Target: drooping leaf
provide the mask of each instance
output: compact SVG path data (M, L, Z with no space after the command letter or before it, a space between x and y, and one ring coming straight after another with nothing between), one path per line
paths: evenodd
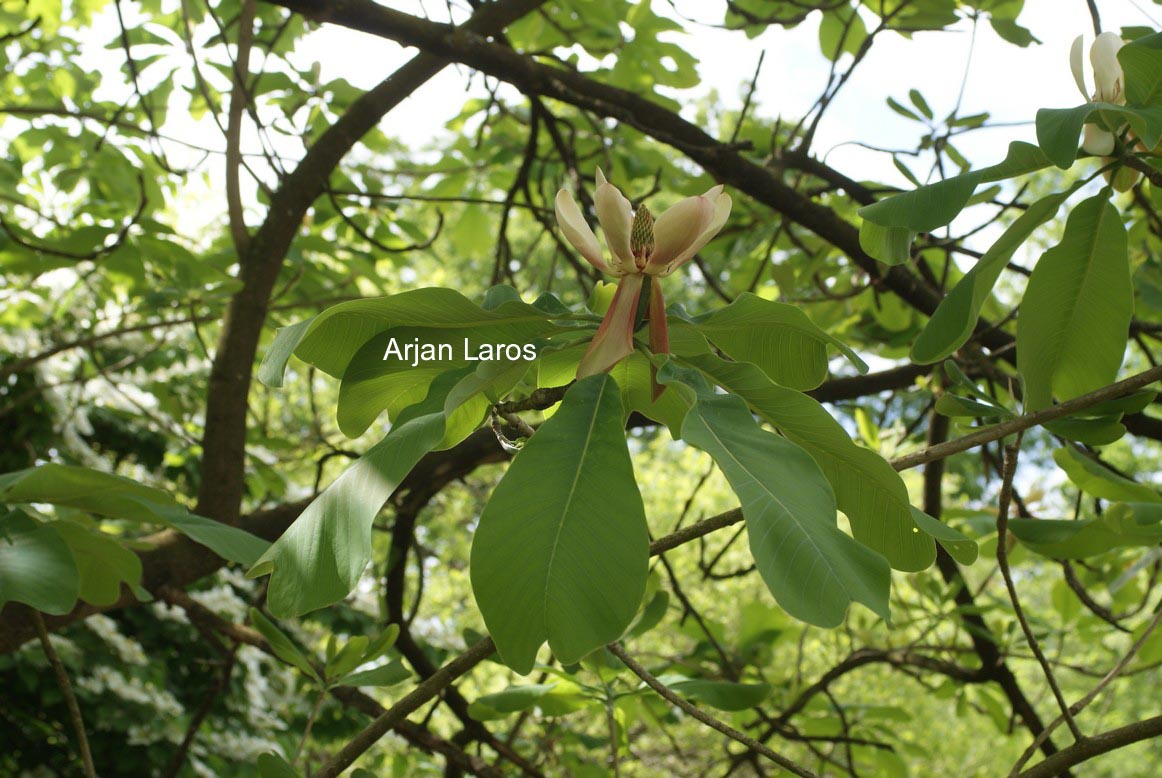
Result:
M1010 519L1009 528L1023 544L1042 556L1058 559L1085 559L1120 547L1150 547L1162 543L1162 506L1157 503L1115 503L1100 518L1080 520Z
M181 532L229 561L250 564L269 546L267 542L241 529L190 513L165 492L121 476L81 467L48 463L38 467L0 475L0 502L43 503L67 507L102 516L163 525Z
M1064 447L1054 451L1053 456L1055 461L1066 473L1070 480L1084 492L1092 496L1104 499L1125 502L1162 502L1162 495L1146 485L1135 482L1119 475L1070 447Z
M515 458L483 510L471 551L471 579L475 598L504 663L522 675L532 670L538 649L547 639L557 659L565 664L574 663L593 650L621 636L634 617L644 592L648 563L648 538L643 505L634 477L625 437L620 391L613 379L603 373L578 382L567 392L556 414L546 421Z
M915 571L929 567L935 561L935 543L927 533L916 530L907 489L897 472L879 455L854 443L845 429L815 400L798 392L776 385L751 364L728 362L712 355L682 357L682 362L694 366L719 385L744 399L756 413L809 453L825 474L833 489L838 506L849 518L853 533L858 540L886 557L894 570Z
M8 602L19 602L49 614L62 615L72 610L80 593L81 579L72 553L68 545L52 524L41 524L17 510L0 517L0 610Z
M256 762L256 767L261 778L300 778L299 773L281 756L271 751L260 755Z
M1020 308L1017 330L1017 364L1024 383L1026 409L1036 411L1050 405L1054 396L1063 401L1112 383L1122 362L1133 305L1133 291L1130 279L1126 231L1117 210L1110 203L1108 190L1078 204L1070 214L1060 243L1044 253L1030 277Z
M759 428L741 398L727 395L704 395L698 399L683 424L683 439L710 454L724 474L742 504L752 553L760 574L777 601L790 615L817 626L832 627L840 625L851 602L860 602L889 621L890 568L886 559L841 531L837 526L835 496L815 461L805 451L784 438Z
M268 591L269 611L280 618L298 616L341 600L353 589L371 556L371 524L393 491L424 454L442 444L453 445L445 439L446 421L456 409L447 404L458 383L466 379L462 370L445 374L434 383L427 399L403 412L387 436L341 474L296 520L254 565L247 576L272 575Z
M964 345L974 331L981 311L1001 273L1014 254L1035 230L1053 218L1060 206L1076 187L1071 187L1068 191L1048 196L1034 203L1016 220L1006 230L944 298L912 346L910 356L915 363L928 364L940 361Z
M978 546L976 542L957 530L931 516L925 512L913 507L912 515L917 527L930 535L959 563L968 566L972 565L976 561L978 554Z

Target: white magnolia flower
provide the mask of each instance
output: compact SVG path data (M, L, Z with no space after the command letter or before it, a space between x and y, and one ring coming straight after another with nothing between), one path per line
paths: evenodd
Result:
M1084 36L1078 36L1071 47L1070 64L1074 79L1082 95L1087 101L1103 102L1119 105L1125 104L1124 85L1124 74L1116 55L1125 43L1117 33L1106 32L1098 35L1090 49L1090 58L1095 84L1094 92L1090 93L1087 87L1083 64ZM1085 124L1082 148L1088 153L1099 156L1109 156L1115 148L1115 138L1113 133L1096 124Z

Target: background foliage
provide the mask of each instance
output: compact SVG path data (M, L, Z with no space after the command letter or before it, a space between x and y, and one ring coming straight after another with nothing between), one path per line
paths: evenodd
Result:
M1152 28L1124 28L1125 102L1028 106L1036 136L988 159L965 158L973 136L1008 132L987 114L939 116L905 74L883 88L883 106L918 129L882 154L900 175L882 183L830 165L816 138L833 102L878 42L968 32L1036 47L1019 0L728 0L714 5L713 25L747 40L773 28L817 27L827 86L806 115L773 118L753 96L758 79L797 77L737 63L741 103L697 90L704 67L686 44L705 29L667 1L515 0L437 4L228 0L0 0L0 297L0 774L82 774L84 757L67 697L74 694L97 775L252 775L335 774L346 755L376 775L775 775L767 751L817 775L1152 775L1159 758L1159 471L1162 429L1154 393L1162 306L1162 44ZM611 292L557 230L552 201L563 186L591 217L597 165L634 201L662 207L723 182L735 203L723 232L666 284L675 361L657 373L668 392L650 402L651 365L641 353L564 393L586 337ZM494 621L514 602L501 577L520 565L526 518L599 514L601 500L641 523L577 532L570 554L619 560L597 591L625 612L545 613L545 629ZM547 347L533 371L378 371L387 327L397 336L534 340ZM344 25L418 49L414 59L365 93L302 54L320 25ZM410 96L449 65L471 88L457 115L426 148L398 140ZM530 462L567 460L585 433L594 447L577 456L587 501L556 504L563 487ZM751 741L730 737L649 690L622 650L673 692ZM1113 157L1077 156L1086 120L1121 134ZM769 541L796 536L817 558ZM1052 403L1103 391L1060 413Z

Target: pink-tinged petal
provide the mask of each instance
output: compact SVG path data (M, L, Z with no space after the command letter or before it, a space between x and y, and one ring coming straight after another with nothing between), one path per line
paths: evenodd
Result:
M712 214L701 233L693 243L683 252L673 259L665 266L657 270L656 274L662 276L668 275L686 263L702 249L709 241L715 237L725 224L731 211L732 201L729 195L720 193L714 201Z
M1073 42L1070 53L1070 66L1076 84L1084 100L1089 101L1090 97L1085 81L1083 66L1084 35L1079 35Z
M1113 152L1115 145L1115 138L1112 133L1094 124L1085 124L1083 134L1082 148L1088 153L1097 156L1108 156Z
M658 272L689 248L700 236L713 214L713 201L701 196L684 199L665 211L656 221L654 227L654 247L646 270L652 274Z
M670 349L668 335L668 326L666 316L664 299L659 279L653 279L650 288L650 295L648 311L649 325L649 343L651 351L657 354L670 354Z
M603 272L612 273L611 268L604 259L596 236L585 220L578 206L568 191L561 189L556 196L556 217L563 234L572 246L592 265Z
M640 274L632 274L621 277L612 303L578 367L577 379L607 371L634 350L633 328L644 277Z
M612 255L611 266L622 272L632 272L636 270L630 245L630 236L632 221L631 204L614 185L607 182L596 187L595 202L598 219L602 227L607 245Z
M661 288L660 279L654 278L650 286L650 297L648 310L649 326L649 338L650 350L656 354L670 354L670 349L668 335L668 325L666 317L664 300ZM665 386L658 383L656 366L651 362L651 377L652 399L655 403L665 390Z

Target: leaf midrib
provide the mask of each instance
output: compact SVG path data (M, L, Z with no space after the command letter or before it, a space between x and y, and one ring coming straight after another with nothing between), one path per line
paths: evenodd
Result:
M549 611L549 591L552 578L555 556L560 543L561 534L581 475L593 435L607 383L603 381L602 386L597 395L593 408L593 412L585 438L584 446L581 450L575 475L563 506L546 568L544 594L542 606L542 617L545 621L546 632L548 628L546 615Z

